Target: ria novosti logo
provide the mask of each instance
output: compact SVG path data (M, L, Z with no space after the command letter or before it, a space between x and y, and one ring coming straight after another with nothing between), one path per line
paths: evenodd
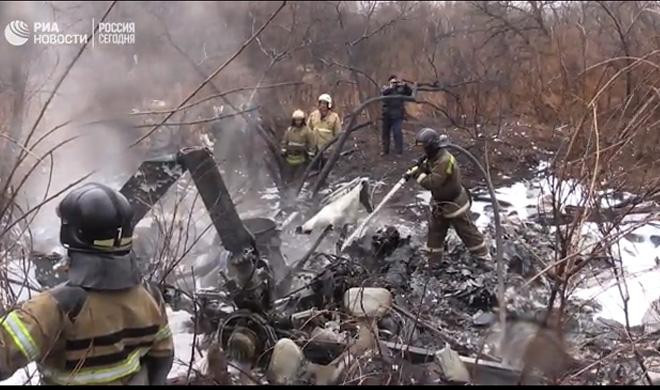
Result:
M93 28L91 33L70 33L65 31L61 31L57 22L34 22L32 28L25 22L21 20L14 20L7 24L4 31L6 40L13 46L22 46L31 40L33 45L85 45L90 40L93 48L95 44L104 45L130 45L135 44L135 22L100 22L97 27L97 31ZM94 26L94 19L92 19L92 26Z
M5 28L4 33L6 39L11 45L16 46L21 46L25 44L29 39L30 33L29 27L27 23L21 20L14 20L7 24Z

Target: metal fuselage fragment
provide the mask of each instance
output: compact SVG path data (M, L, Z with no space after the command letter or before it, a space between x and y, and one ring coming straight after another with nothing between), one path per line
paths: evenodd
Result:
M356 224L360 207L361 205L369 212L373 211L371 205L369 198L369 184L367 178L357 178L340 189L330 195L326 198L327 204L320 211L298 228L298 233L310 234L316 230L322 230L329 226L336 228L343 228L345 225Z

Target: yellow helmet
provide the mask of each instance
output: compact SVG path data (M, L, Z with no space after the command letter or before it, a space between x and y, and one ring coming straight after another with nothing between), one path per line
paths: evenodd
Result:
M292 115L292 119L305 119L305 115L304 111L298 109L294 111Z

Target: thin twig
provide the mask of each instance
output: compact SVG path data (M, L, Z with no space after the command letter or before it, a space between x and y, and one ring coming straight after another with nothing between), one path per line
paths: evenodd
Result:
M171 112L161 121L144 135L130 145L129 144L129 149L137 145L154 133L157 129L168 121L174 114L178 110L182 107L223 70L249 46L254 40L271 22L279 13L283 9L287 2L283 1L281 5L276 10L260 28L260 29L247 40L241 46L231 57L220 66L184 99L177 107L175 111Z
M70 64L66 67L64 72L60 78L56 83L51 93L42 107L24 143L25 148L29 145L30 140L34 134L50 103L53 99L59 88L66 78L71 70L85 50L90 40L87 40L80 49L72 60ZM93 31L97 32L100 24L103 23L110 12L118 0L113 0L108 7L105 12L96 25ZM9 176L5 185L0 193L5 193L14 173L16 172L17 166L15 166ZM20 161L23 153L21 152L18 159Z
M247 87L235 88L221 93L217 93L203 98L195 102L190 103L180 108L167 110L155 111L134 112L129 114L131 116L150 115L159 114L164 114L181 111L202 103L219 97L223 97L227 95L239 92L251 90L265 89L269 89L281 87L286 86L301 85L306 84L303 82L285 82L281 83L267 85L260 85L252 87ZM246 110L241 112L247 112Z
M259 109L259 105L254 107L237 112L229 114L222 115L188 122L172 123L168 123L167 126L185 126L212 122L244 114L245 113L252 112ZM158 124L145 124L141 125L132 126L135 128L142 128L151 127Z

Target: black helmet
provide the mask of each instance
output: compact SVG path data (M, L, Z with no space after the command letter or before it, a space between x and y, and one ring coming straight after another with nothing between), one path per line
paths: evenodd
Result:
M84 185L68 194L57 207L57 214L61 220L60 241L67 249L85 252L96 252L120 254L129 252L131 248L133 229L132 225L133 209L127 199L120 193L104 185L96 183L90 183Z
M421 128L416 135L416 144L419 145L419 144L423 145L426 154L430 156L436 153L440 149L445 147L447 143L447 135L439 135L434 129L428 128Z

